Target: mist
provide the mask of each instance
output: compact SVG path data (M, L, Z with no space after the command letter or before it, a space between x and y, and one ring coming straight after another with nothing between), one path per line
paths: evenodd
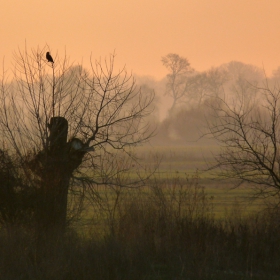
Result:
M156 133L151 142L154 146L199 146L216 145L216 141L207 136L208 130L208 123L212 121L211 108L211 102L215 102L215 98L220 98L225 99L232 105L240 95L244 95L248 102L253 98L257 98L257 88L263 87L265 83L276 84L280 81L280 67L273 71L272 75L268 77L263 69L253 65L235 61L222 64L218 67L212 67L205 71L195 71L185 78L185 84L189 85L183 97L178 103L175 108L171 110L172 102L172 98L167 92L167 85L168 81L166 76L161 79L156 79L151 76L135 76L137 83L146 94L155 93L155 98L153 103L154 109L150 120L157 126Z

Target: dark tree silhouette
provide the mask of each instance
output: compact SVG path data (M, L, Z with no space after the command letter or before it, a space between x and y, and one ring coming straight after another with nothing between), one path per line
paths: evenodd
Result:
M55 63L54 62L54 61L52 57L48 51L46 54L46 58L48 61L49 62Z
M45 53L49 62L53 62L49 53L39 47L29 53L26 49L15 54L15 78L14 85L7 84L5 75L0 76L0 148L4 153L2 157L0 152L0 224L26 220L40 241L46 237L63 235L70 222L79 217L85 196L92 195L99 186L132 187L144 185L143 173L137 171L141 167L132 151L136 145L149 140L153 133L145 119L152 111L151 105L153 100L153 94L145 95L135 84L135 80L123 69L118 72L114 72L114 55L104 62L91 60L91 71L85 71L81 65L73 67L66 57L60 59L58 55L51 71L47 64L41 62ZM10 202L9 217L5 220L1 219L7 208L3 201ZM136 170L136 176L131 177L126 175L129 170ZM14 171L10 165L8 159L15 164ZM18 199L23 205L18 206Z
M270 87L268 83L262 88L257 88L251 84L251 87L257 92L252 98L247 99L247 91L238 90L234 102L217 97L211 105L214 119L209 125L210 132L222 147L221 151L215 156L215 165L212 167L220 169L218 175L222 178L235 180L231 181L237 186L245 183L255 189L255 196L258 197L280 198L280 157L279 153L280 139L280 88L274 85Z

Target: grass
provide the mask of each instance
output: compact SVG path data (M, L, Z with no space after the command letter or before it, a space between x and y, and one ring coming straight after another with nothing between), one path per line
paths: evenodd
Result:
M184 179L198 176L200 184L205 187L205 191L208 195L213 197L214 211L216 213L216 217L220 218L228 209L237 204L243 209L242 212L249 214L263 207L263 201L253 199L254 193L254 189L250 186L246 185L238 188L233 188L234 184L227 180L218 180L216 171L208 170L208 167L214 164L213 157L219 150L219 146L209 146L187 145L185 146L160 146L148 148L146 147L137 147L137 153L143 158L143 162L153 163L155 157L152 155L157 154L157 158L161 159L160 166L158 172L161 176L166 178L177 177Z
M95 207L87 224L87 231L82 231L78 236L76 231L71 230L61 239L50 239L46 242L41 243L35 240L31 232L20 228L9 232L0 231L0 279L110 279L215 279L279 279L280 240L279 235L280 230L279 209L271 210L244 216L238 205L226 214L222 220L214 219L212 201L195 177L183 182L181 178L171 178L165 181L152 180L147 188L126 190L107 196L105 190L100 190L103 196L102 203L92 203Z
M279 207L257 211L263 205L256 201L250 204L246 197L252 193L247 187L231 190L229 182L216 181L210 176L201 176L192 170L189 174L185 167L196 161L193 158L179 170L168 172L163 168L148 181L144 188L96 187L92 190L94 195L87 197L86 210L81 220L77 221L62 238L49 238L46 243L36 239L31 229L16 227L8 230L4 227L0 229L0 279L52 279L56 280L69 279L123 279L145 280L166 279L201 279L205 280L246 279L280 279L280 232ZM166 150L164 155L166 167L175 160L174 166L178 166L188 158L188 150L184 153L178 148L175 153L180 154L181 160ZM149 152L145 160L149 161ZM199 156L197 162L202 161Z

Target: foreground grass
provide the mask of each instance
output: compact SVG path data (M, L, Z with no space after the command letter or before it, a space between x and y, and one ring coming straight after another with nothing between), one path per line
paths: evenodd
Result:
M35 244L29 235L21 233L7 236L2 232L0 245L1 249L0 256L2 261L0 265L1 279L279 279L279 241L275 243L274 227L269 229L270 233L265 232L267 230L256 229L260 227L255 224L248 228L245 223L235 224L233 228L228 228L205 221L193 222L181 221L180 225L173 225L167 229L157 223L154 227L155 231L147 232L151 220L144 222L138 220L125 228L121 228L113 234L105 236L103 240L92 238L83 239L70 232L62 241L50 241L39 246Z
M280 279L280 212L279 208L263 208L263 202L251 202L246 199L252 192L247 188L230 190L229 182L213 181L207 172L202 175L196 171L203 165L203 158L197 155L198 149L187 150L178 149L170 153L162 147L164 160L158 173L143 188L97 187L89 192L83 217L72 226L65 235L58 238L41 239L35 236L31 228L15 226L0 229L0 279L52 279L56 280L93 279L120 279L124 280L165 279L171 280L188 279L218 280L231 279ZM153 164L148 151L145 160ZM140 151L144 156L146 151ZM191 165L196 167L189 169Z
M185 180L178 178L170 178L170 180L162 181L154 180L150 182L149 187L123 191L119 189L111 190L110 197L103 189L98 190L100 194L99 200L92 204L93 210L87 218L87 228L78 224L62 238L49 238L43 242L35 239L31 230L15 227L9 230L3 228L0 232L0 279L128 279L279 279L280 275L280 229L279 210L275 208L249 215L242 215L242 209L234 208L222 219L215 219L213 211L213 200L199 183L198 177Z

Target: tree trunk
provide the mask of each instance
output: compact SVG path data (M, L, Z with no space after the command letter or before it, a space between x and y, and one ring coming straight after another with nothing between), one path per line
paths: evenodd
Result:
M47 140L47 144L44 150L39 152L29 164L31 169L39 178L38 194L36 216L36 221L39 234L63 234L67 225L67 200L70 181L73 171L79 167L86 152L90 150L81 140L74 138L67 142L68 127L68 123L66 119L62 117L53 117L48 126L50 134Z
M65 231L67 218L67 199L70 179L73 171L68 168L69 162L67 141L68 127L68 123L66 119L62 117L55 117L50 120L49 128L50 134L48 140L48 144L44 150L37 155L37 159L41 164L42 167L40 171L41 183L38 202L37 221L38 229L40 234L58 233L60 234Z

